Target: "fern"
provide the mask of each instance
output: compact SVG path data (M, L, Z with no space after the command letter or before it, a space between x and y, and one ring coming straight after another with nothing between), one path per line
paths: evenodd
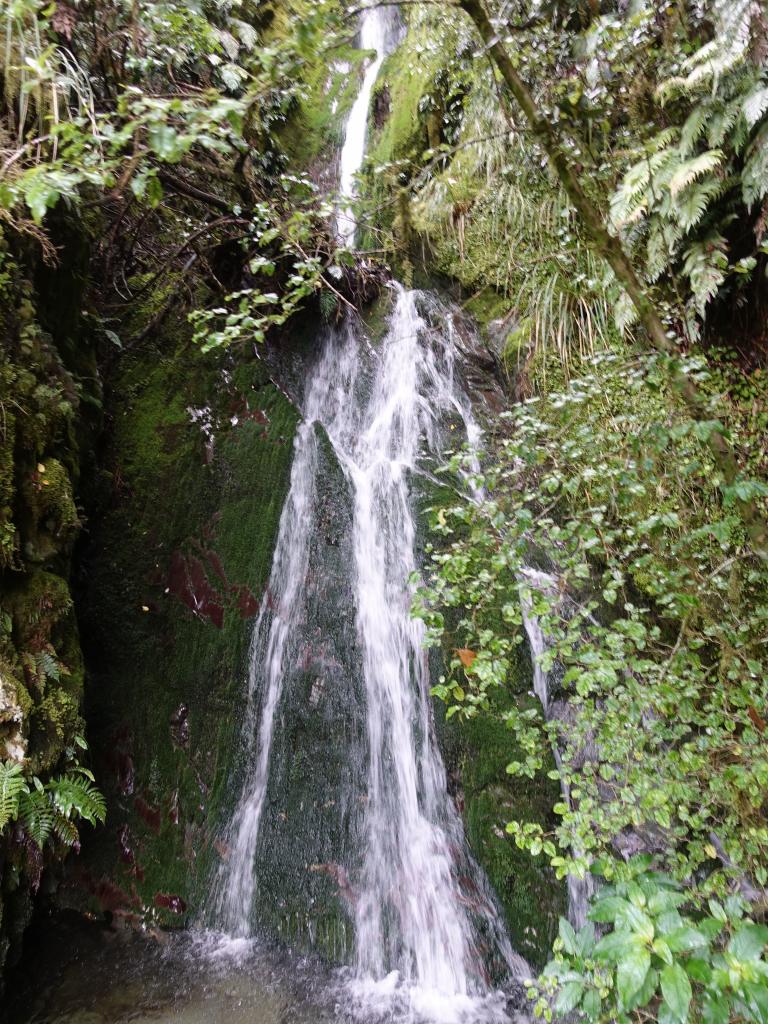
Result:
M79 831L72 821L60 814L57 814L54 819L53 828L54 833L58 839L68 847L73 847L77 845L79 841Z
M725 251L726 247L725 240L721 236L713 235L702 241L694 243L686 249L683 271L690 280L694 306L702 318L705 314L706 306L719 289L725 278L728 261Z
M60 664L52 653L46 649L37 653L35 657L37 670L45 675L44 676L55 681L59 681L62 673Z
M682 75L674 76L663 83L657 91L662 102L682 94L690 94L708 88L716 90L721 79L744 62L750 42L754 7L753 0L712 0L711 11L716 29L714 38L698 50L681 65Z
M56 816L50 797L43 789L34 788L30 791L22 794L19 803L18 815L20 822L32 840L41 848L49 837L54 827Z
M712 179L697 183L685 190L683 195L679 198L674 210L675 217L682 230L686 233L699 224L708 209L723 193L729 182L718 179Z
M4 828L8 822L13 820L17 817L20 797L29 790L24 775L22 766L19 762L7 761L0 763L0 831Z
M742 106L742 111L749 128L753 128L768 110L768 85L760 84L755 87L744 100Z
M106 805L104 797L90 779L81 777L71 772L61 777L53 780L48 785L55 809L68 820L74 814L94 824L104 821L106 816Z
M669 183L670 195L675 196L685 188L704 175L710 173L720 166L724 158L722 150L710 150L680 164L671 177Z
M768 192L768 122L762 128L747 152L745 164L741 175L742 195L745 206L750 207L761 200Z
M707 129L711 113L707 106L703 105L697 105L687 119L682 129L680 139L680 146L683 153L688 154L693 148Z

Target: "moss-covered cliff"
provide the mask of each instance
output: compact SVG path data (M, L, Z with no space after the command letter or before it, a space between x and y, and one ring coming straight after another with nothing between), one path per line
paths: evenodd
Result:
M65 264L56 283L33 249L0 235L0 760L24 761L27 773L45 780L74 757L75 737L85 730L81 715L84 672L69 580L73 547L84 516L76 499L82 443L94 434L99 418L100 396L92 343L80 315L88 254L82 236L63 221L56 226ZM0 843L0 973L9 950L15 957L45 865L58 860L66 847L54 838L41 853L19 830L6 829Z
M157 335L123 358L110 386L110 423L99 460L100 472L88 498L94 521L83 539L78 580L81 630L89 669L85 708L94 742L98 777L110 800L109 824L90 845L83 869L71 872L68 884L97 908L144 920L181 923L200 910L198 883L218 856L214 847L223 807L234 799L225 786L237 745L248 639L265 592L274 540L290 469L296 411L271 381L266 365L255 357L236 360L220 355L203 358L191 344L185 319L170 317Z

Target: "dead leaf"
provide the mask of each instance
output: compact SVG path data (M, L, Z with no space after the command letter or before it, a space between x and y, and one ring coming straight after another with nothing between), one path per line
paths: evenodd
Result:
M62 3L58 3L50 21L53 28L58 34L63 36L70 42L77 20L77 16L74 10L70 7Z
M765 732L767 724L765 720L757 711L754 707L750 706L748 709L748 714L753 724L758 730L761 733Z
M476 652L470 649L463 648L461 649L456 649L455 653L459 658L465 669L469 669L472 667L473 663L477 656Z

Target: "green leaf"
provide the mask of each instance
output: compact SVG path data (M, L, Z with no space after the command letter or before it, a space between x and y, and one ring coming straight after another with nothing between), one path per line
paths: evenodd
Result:
M578 946L576 934L572 926L564 917L559 917L559 936L567 953L571 955L578 955Z
M582 982L572 981L561 986L555 1004L555 1008L558 1013L567 1013L574 1009L581 1000L584 990L584 986Z
M685 969L691 979L705 985L709 983L712 975L712 970L709 963L704 959L694 957L685 960Z
M653 952L663 960L667 964L671 964L674 958L673 957L672 952L667 942L661 938L657 938L653 943L652 948Z
M651 964L651 957L647 948L635 947L627 952L618 964L617 973L617 989L623 1005L626 1007L644 983Z
M635 934L627 931L611 932L602 938L595 947L594 952L595 958L618 963L632 951L642 947L642 940Z
M759 957L768 940L768 926L749 923L741 926L728 943L728 951L739 960L753 960Z
M0 830L2 830L8 822L17 816L20 796L28 791L28 787L24 778L22 764L15 762L0 762Z
M637 906L630 904L626 904L626 907L621 909L616 919L626 924L632 931L641 936L645 942L651 942L654 936L654 927L653 923L647 914Z
M762 983L747 981L743 983L743 991L750 1009L760 1024L768 1024L768 984L764 979Z
M581 928L577 934L578 955L583 958L591 954L595 945L596 938L594 926L589 922Z
M716 997L710 995L706 995L702 1007L702 1018L705 1024L728 1024L730 1017L730 1007L728 999L724 996Z
M599 899L590 910L588 916L592 921L599 922L614 922L619 914L625 909L629 907L628 901L616 896Z
M586 1016L591 1020L596 1020L600 1014L601 1004L600 995L596 989L591 988L586 991L582 1000L581 1008Z
M708 946L708 941L706 936L696 929L688 926L684 926L665 935L665 939L670 949L673 953L685 952L693 949Z
M674 963L665 967L661 972L660 979L662 992L665 1000L676 1020L683 1022L687 1020L689 1007L692 996L692 990L690 981L682 966L678 963Z

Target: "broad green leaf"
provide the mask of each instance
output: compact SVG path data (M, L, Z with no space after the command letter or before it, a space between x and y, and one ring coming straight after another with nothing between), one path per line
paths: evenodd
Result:
M741 926L728 943L728 951L739 960L750 960L757 959L768 941L768 925L746 924Z
M654 935L654 926L652 921L648 915L640 908L632 904L627 904L625 908L622 908L617 916L617 920L621 921L627 925L632 931L641 936L645 942L651 942Z
M763 981L763 983L749 981L744 983L743 989L747 1004L758 1021L762 1024L768 1024L768 981Z
M627 901L617 896L610 896L605 898L598 900L590 910L588 916L592 921L604 923L615 921L620 912L629 906Z
M702 1018L706 1024L728 1024L730 1016L730 1009L728 1000L724 997L715 997L707 995L704 999L702 1007Z
M576 934L572 926L564 917L560 917L559 922L559 934L566 952L572 955L578 955L578 943Z
M660 976L661 989L665 1000L675 1018L681 1022L687 1020L689 1007L692 996L692 990L689 978L679 963L673 963L662 970Z
M586 1016L591 1020L596 1020L600 1013L601 1003L600 995L596 989L590 988L585 993L581 1004L581 1008Z
M673 957L672 952L667 942L661 938L657 938L653 943L652 948L653 952L663 960L667 964L671 964L674 958Z
M673 953L686 951L707 946L708 942L706 936L696 929L688 926L684 926L664 935L665 939L670 949Z
M555 1010L559 1013L567 1013L574 1009L580 1001L584 991L584 987L582 982L571 981L561 986L555 1004Z
M617 963L632 951L643 947L642 941L636 934L624 931L610 933L602 938L595 947L594 954L595 958Z
M619 961L617 971L617 989L623 1005L626 1007L644 983L651 964L651 957L649 951L644 948L637 947L630 951Z

